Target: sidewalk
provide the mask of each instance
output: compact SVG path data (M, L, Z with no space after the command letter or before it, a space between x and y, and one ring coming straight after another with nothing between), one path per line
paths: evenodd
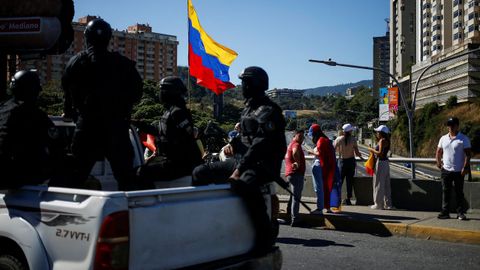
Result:
M438 212L409 211L399 210L373 210L366 206L342 206L342 212L330 214L326 213L322 216L310 214L303 206L300 206L300 217L306 227L321 227L335 230L368 233L384 236L389 236L393 235L426 239L473 244L480 244L480 210L477 209L471 210L466 214L468 219L467 221L458 220L455 213L451 213L451 219L443 220L437 219ZM288 196L280 196L280 219L287 219L286 211ZM313 211L316 207L314 198L303 198L304 201Z

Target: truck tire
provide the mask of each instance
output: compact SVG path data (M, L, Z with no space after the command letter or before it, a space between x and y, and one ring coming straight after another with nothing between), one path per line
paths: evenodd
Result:
M28 266L20 259L12 255L8 254L4 254L0 255L0 270L28 270Z

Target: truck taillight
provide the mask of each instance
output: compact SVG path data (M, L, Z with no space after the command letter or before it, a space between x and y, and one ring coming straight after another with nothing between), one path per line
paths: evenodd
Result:
M95 263L94 270L119 270L128 269L129 245L129 219L128 210L111 214L106 217L101 227L96 247Z

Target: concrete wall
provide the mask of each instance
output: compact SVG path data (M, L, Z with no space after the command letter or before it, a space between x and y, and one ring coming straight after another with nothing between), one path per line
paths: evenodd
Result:
M429 180L391 179L392 197L393 204L396 208L409 210L428 211L441 211L442 192L441 181ZM373 205L373 186L371 177L357 177L354 181L354 195L357 205ZM464 191L465 197L471 209L480 209L480 182L464 182ZM313 192L312 178L307 176L302 196L316 198L314 190ZM277 194L287 195L287 192L277 186ZM342 198L346 198L346 188L344 183L342 190ZM452 207L455 207L455 193L452 196Z

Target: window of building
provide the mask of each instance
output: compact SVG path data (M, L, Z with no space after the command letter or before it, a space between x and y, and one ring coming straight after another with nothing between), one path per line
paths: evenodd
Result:
M468 4L469 8L473 7L474 6L479 6L479 1L477 0L470 0Z
M453 27L454 29L457 28L462 28L463 24L462 22L457 22L459 21L455 22Z
M442 49L442 45L435 45L432 47L432 51L441 50Z
M457 10L453 13L453 17L455 18L462 15L462 10Z
M437 24L435 25L434 25L432 29L433 31L440 30L441 30L441 24Z
M462 39L463 36L461 32L457 33L455 33L453 38L454 40L461 39Z
M462 0L454 0L453 2L453 6L457 6L458 4L462 4Z
M422 8L425 9L431 8L431 3L425 3Z
M434 41L437 40L441 40L441 35L439 34L434 36L433 36L432 40Z

